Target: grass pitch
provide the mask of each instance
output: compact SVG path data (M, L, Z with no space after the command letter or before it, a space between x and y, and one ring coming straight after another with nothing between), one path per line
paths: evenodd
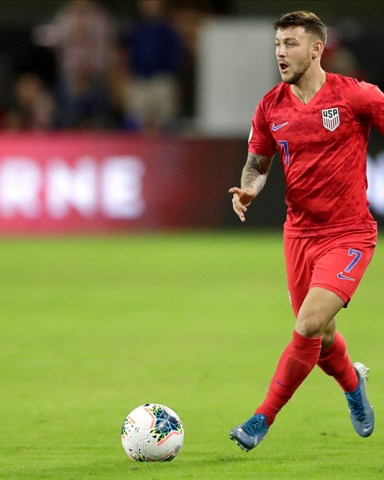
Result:
M379 244L374 260L349 308L339 315L338 326L346 338L352 359L365 362L372 370L367 392L376 410L376 430L372 437L364 440L355 434L349 420L345 399L336 382L316 368L280 413L264 442L248 455L227 439L229 429L245 420L264 397L280 353L290 339L294 321L287 298L281 235L259 234L244 230L243 234L204 234L102 238L2 240L0 291L2 317L0 391L1 427L0 478L8 480L29 479L81 480L158 479L240 480L245 479L381 479L384 475L384 382L383 337L384 248ZM132 462L125 454L120 443L120 430L124 417L135 407L146 402L163 403L178 412L186 429L184 449L172 463L144 464Z

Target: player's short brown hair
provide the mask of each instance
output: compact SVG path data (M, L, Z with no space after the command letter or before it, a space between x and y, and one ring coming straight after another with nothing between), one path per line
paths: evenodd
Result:
M278 28L283 30L290 27L303 27L306 33L310 33L320 38L324 45L325 45L327 38L326 26L323 22L318 16L311 12L307 11L295 11L282 15L273 25L276 31Z

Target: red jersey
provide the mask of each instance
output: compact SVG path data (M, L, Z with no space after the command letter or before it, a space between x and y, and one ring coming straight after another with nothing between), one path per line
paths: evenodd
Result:
M285 224L285 234L293 237L304 236L325 235L350 230L374 229L376 225L368 209L366 167L367 147L371 125L384 134L384 95L376 86L336 74L327 73L325 83L308 104L303 104L292 92L288 84L280 83L262 98L252 119L252 126L249 142L249 151L254 154L273 156L276 150L280 152L286 183L286 192L287 216Z

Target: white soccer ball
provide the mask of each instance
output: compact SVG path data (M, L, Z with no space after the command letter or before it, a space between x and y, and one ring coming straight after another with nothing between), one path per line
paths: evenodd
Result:
M121 437L123 447L128 456L134 461L147 462L155 462L170 461L175 458L182 448L184 440L184 429L179 417L174 411L164 405L156 404L145 404L134 409L126 418L123 423Z

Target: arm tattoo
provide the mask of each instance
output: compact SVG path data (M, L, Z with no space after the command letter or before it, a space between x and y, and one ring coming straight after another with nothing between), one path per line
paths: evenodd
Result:
M269 157L261 155L256 155L250 152L248 152L247 160L242 172L241 183L241 187L244 188L250 187L256 190L258 195L264 187L266 182L267 178L271 165L273 157Z

